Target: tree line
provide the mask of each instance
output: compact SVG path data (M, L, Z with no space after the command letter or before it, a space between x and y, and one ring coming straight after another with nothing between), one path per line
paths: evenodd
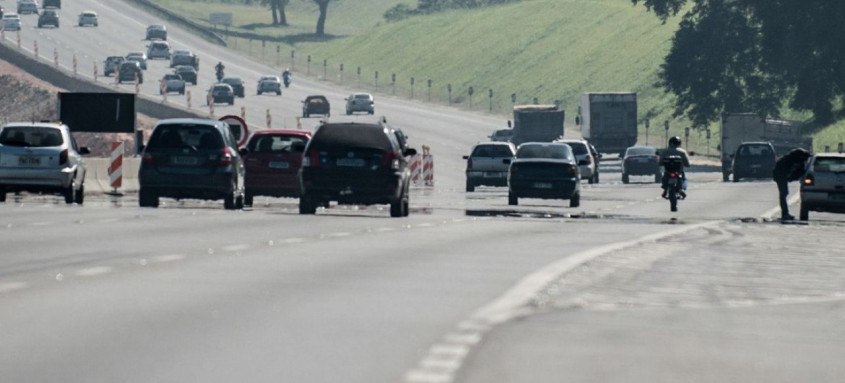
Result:
M284 26L288 25L287 18L285 11L291 0L243 0L246 5L251 5L257 3L261 5L269 7L271 12L273 25L280 25ZM303 0L301 1L312 2L317 5L319 12L315 33L319 36L325 36L325 27L328 11L328 7L330 3L338 0Z

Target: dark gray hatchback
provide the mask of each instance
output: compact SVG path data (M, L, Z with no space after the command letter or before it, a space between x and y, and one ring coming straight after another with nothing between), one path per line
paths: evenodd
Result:
M244 189L244 165L237 148L237 143L226 123L214 120L196 119L167 119L158 122L147 145L144 149L139 175L140 188L139 195L139 206L144 207L157 207L161 196L179 199L201 199L214 200L223 199L225 209L239 209L243 207Z
M409 215L409 191L411 175L406 156L416 155L416 149L406 148L398 141L396 131L384 124L338 123L328 123L320 126L309 141L305 150L301 169L299 174L301 189L299 209L301 214L314 214L318 206L325 206L331 201L336 201L341 204L390 204L390 213L392 217L403 217Z

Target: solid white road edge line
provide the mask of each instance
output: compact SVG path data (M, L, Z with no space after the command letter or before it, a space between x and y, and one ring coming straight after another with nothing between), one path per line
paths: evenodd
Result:
M772 220L781 210L779 206L777 206L764 213L759 217L765 220ZM799 201L800 197L800 191L790 196L787 202L790 206L795 204Z
M457 331L478 341L474 344L456 343L452 332L446 335L440 343L433 345L420 361L416 367L405 373L403 381L407 383L450 383L454 381L455 374L462 366L466 356L471 352L473 345L481 341L484 335L494 327L531 312L528 304L548 285L557 280L566 273L590 261L607 254L702 228L715 226L725 221L709 221L702 223L671 229L632 240L605 245L581 252L550 264L528 275L498 298L479 309L467 319L458 324Z

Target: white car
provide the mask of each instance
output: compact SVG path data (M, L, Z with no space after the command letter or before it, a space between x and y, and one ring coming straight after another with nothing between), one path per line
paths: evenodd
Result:
M22 27L22 22L20 16L16 13L5 13L2 18L2 26L5 31L19 31Z
M165 41L156 40L156 41L151 42L148 46L147 58L151 60L156 59L161 59L170 60L171 56L170 49L170 45Z
M17 14L38 14L38 3L33 0L26 0L22 1L19 1L17 5Z
M589 143L584 140L567 139L565 140L557 140L556 142L564 143L570 146L577 161L582 179L587 179L589 184L599 183L598 159L591 152Z
M93 11L83 11L78 18L78 26L81 27L89 25L96 27L98 26L98 14Z
M82 204L84 199L84 184L86 168L82 156L90 153L87 148L78 148L67 126L59 123L10 123L0 128L0 202L5 202L7 193L24 191L29 192L59 194L65 197L65 202L69 204L75 203Z

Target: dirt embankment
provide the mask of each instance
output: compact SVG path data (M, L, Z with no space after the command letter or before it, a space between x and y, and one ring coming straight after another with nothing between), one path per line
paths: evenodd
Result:
M5 124L9 122L26 121L58 120L57 101L58 92L65 90L54 86L27 73L19 68L4 61L0 60L0 103L0 123ZM78 145L88 147L91 151L93 156L109 156L111 141L125 141L127 149L130 153L135 146L133 134L113 134L73 133ZM139 129L149 132L157 120L138 114L138 125Z

